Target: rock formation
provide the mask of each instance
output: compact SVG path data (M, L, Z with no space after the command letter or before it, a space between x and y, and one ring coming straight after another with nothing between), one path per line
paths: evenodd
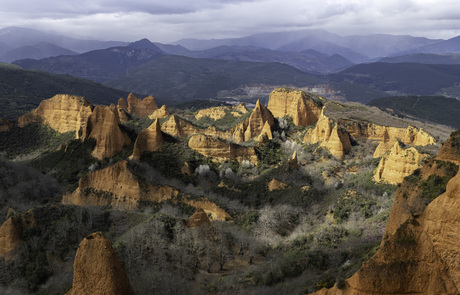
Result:
M205 198L201 198L199 199L182 199L181 201L198 209L203 209L206 214L212 221L215 220L226 221L231 219L231 217L226 211L222 209L214 203Z
M235 159L240 162L247 160L256 165L258 161L257 156L253 147L246 147L224 141L224 140L204 135L194 135L189 139L188 146L199 153L216 161L223 161L233 159Z
M329 118L324 115L322 112L320 118L315 127L307 132L304 138L304 142L312 144L320 142L320 146L327 148L335 158L339 159L343 159L345 154L351 149L350 135L347 131L338 126L338 124Z
M5 119L0 119L0 133L3 132L7 132L11 130L16 124L13 122L9 120Z
M31 212L27 211L26 213L16 216L9 217L0 227L0 257L3 257L7 259L11 258L12 255L17 247L21 246L23 242L22 239L22 234L24 230L35 226L35 219Z
M163 139L160 126L158 119L156 119L149 127L141 132L138 136L134 144L133 154L132 157L134 160L139 161L141 156L144 151L156 151L160 149L163 142Z
M272 136L271 128L268 121L266 121L263 128L260 133L256 138L256 141L260 141L269 140L273 139L273 134Z
M131 144L131 141L127 135L123 133L119 127L120 120L118 116L117 108L113 105L108 107L102 106L96 106L91 114L88 118L86 123L80 131L80 136L83 140L91 138L96 139L96 146L92 153L94 157L101 160L105 158L110 158L122 151L125 146Z
M226 106L217 106L219 107L215 107L199 110L195 116L196 121L197 120L201 120L200 119L207 116L208 117L213 120L217 120L223 118L227 113L231 111L231 108Z
M125 271L114 250L109 240L100 231L87 236L80 244L77 250L74 263L74 270L72 290L72 295L89 294L100 295L105 294L110 295L121 294L119 295L134 294Z
M303 91L286 88L278 88L273 90L269 97L268 107L274 116L279 118L289 116L293 118L293 123L297 126L305 126L313 124L319 120L322 108L320 105Z
M151 114L149 116L150 119L154 119L165 118L169 116L170 114L170 113L166 105L163 105L162 107L156 110Z
M405 206L409 206L408 199L419 198L418 193L411 197L411 193L419 183L406 179L398 189L385 233L378 251L371 259L362 266L360 270L344 283L329 290L323 289L315 294L351 294L355 295L380 294L459 294L460 288L460 266L458 258L460 254L460 247L458 243L460 223L460 200L459 196L460 188L460 172L449 180L445 192L419 211L412 211ZM436 173L448 166L437 159L425 164L419 173L420 180L428 179L428 174Z
M128 96L126 101L121 97L118 102L118 106L126 110L129 114L141 117L145 117L148 116L158 109L158 107L153 97L154 96L150 96L146 97L142 100L136 97L131 93Z
M244 141L247 141L256 136L260 135L264 128L266 121L270 127L274 125L274 117L268 108L262 105L258 99L255 107L252 112L250 116L243 124L245 126L244 131Z
M288 160L288 165L293 168L295 169L299 169L299 165L297 156L297 152L295 150L291 158L291 159Z
M91 172L81 178L78 187L73 193L64 195L62 203L66 204L83 205L109 206L124 209L130 209L137 208L140 201L150 201L159 202L177 196L178 191L168 186L154 185L149 185L144 183L128 169L128 161L122 161L97 171Z
M93 107L85 98L76 96L60 94L48 99L42 101L38 108L18 118L18 124L20 128L34 122L45 124L58 132L63 133L73 131L78 131L81 127L85 125L88 118L92 114Z
M364 138L370 140L376 140L380 142L374 153L374 157L381 157L393 146L398 139L403 143L407 145L420 145L420 146L436 144L436 140L426 132L421 129L420 130L411 126L404 128L382 126L370 123L357 122L357 121L342 120L339 123L344 126L353 138Z
M195 212L189 219L187 223L187 225L190 229L191 228L199 227L205 224L206 225L210 225L210 221L206 213L202 208L198 208Z
M245 114L249 112L249 110L247 108L245 103L243 103L245 102L241 103L234 107L235 110L243 114Z
M284 189L288 187L288 184L285 183L278 180L274 178L269 182L267 184L269 191L280 190Z
M413 147L408 148L404 150L397 141L390 150L382 157L376 170L375 169L374 178L375 181L385 181L389 183L394 184L401 183L405 177L413 173L417 169L421 167L423 163L421 162L429 155L420 153Z
M161 125L161 130L165 133L169 134L173 136L186 138L192 135L196 134L200 134L205 132L205 130L193 125L187 121L181 118L176 115L172 115L168 120Z

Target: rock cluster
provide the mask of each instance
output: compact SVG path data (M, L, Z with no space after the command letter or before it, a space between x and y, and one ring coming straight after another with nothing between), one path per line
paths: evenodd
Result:
M96 232L83 239L78 248L75 256L73 282L71 294L76 295L91 294L100 295L104 294L109 295L124 295L135 294L131 286L125 271L118 257L109 240L100 232Z
M401 183L405 177L413 173L417 169L421 167L423 161L428 155L420 153L413 147L405 149L400 146L399 142L396 142L390 150L382 157L374 174L374 181L385 181L392 184Z
M268 108L274 116L279 118L287 116L292 117L293 123L297 126L307 126L316 123L319 119L321 114L322 108L317 102L310 97L303 91L286 88L278 88L273 90L269 97Z
M143 99L142 100L136 97L130 92L125 102L124 98L120 98L117 105L129 113L129 114L141 117L145 117L151 115L154 111L158 109L158 107L153 97L154 96L148 96Z
M0 257L8 259L13 255L14 251L18 247L22 245L22 234L24 230L35 226L35 219L33 215L29 210L26 213L16 216L9 217L0 227Z
M460 237L460 218L458 213L460 209L460 172L449 180L445 192L432 201L427 207L418 211L410 211L410 207L416 205L408 202L421 197L411 195L415 185L409 180L405 180L398 189L384 236L378 251L369 261L364 264L358 272L339 286L335 285L332 289L323 289L314 294L351 294L355 295L380 294L458 294L460 289L460 266L458 259L460 252L458 241ZM439 167L434 160L425 164L420 172L420 180L427 179L429 175L443 169L444 163ZM450 144L448 140L444 145Z
M315 127L307 132L304 138L304 143L320 143L320 146L327 148L334 157L338 159L343 159L346 153L351 149L351 145L350 136L348 132L340 127L336 122L324 115L324 113L321 113L320 118Z
M190 138L188 142L188 146L199 153L216 161L223 161L233 159L235 159L240 162L247 160L256 165L258 161L257 156L253 147L246 147L238 145L239 144L230 143L221 139L205 135L199 134L201 135L195 135Z

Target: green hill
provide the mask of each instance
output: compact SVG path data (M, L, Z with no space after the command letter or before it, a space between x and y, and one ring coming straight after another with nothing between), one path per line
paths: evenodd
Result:
M369 105L378 107L383 110L385 110L397 115L402 116L416 117L416 119L426 120L458 128L460 128L460 101L454 98L449 98L441 96L405 96L403 97L388 97L375 99L369 103Z
M263 63L192 58L179 56L162 56L156 60L128 69L125 74L105 83L105 85L119 89L144 94L152 93L160 99L177 100L185 100L215 98L220 90L230 90L238 88L244 85L256 84L305 86L322 83L324 79L320 77L305 73L290 66L278 63Z
M25 70L13 65L6 64L0 64L0 118L14 119L37 107L41 101L60 93L82 96L86 98L94 104L105 104L116 103L118 98L127 96L127 92L113 89L91 81L66 75L56 75L43 72Z

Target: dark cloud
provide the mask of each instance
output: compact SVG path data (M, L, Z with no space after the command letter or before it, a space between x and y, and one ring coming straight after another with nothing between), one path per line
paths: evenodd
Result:
M460 18L457 0L334 0L319 1L315 0L242 0L238 1L220 0L171 0L167 1L149 0L91 0L69 1L33 0L1 0L0 5L0 27L13 26L24 26L59 31L63 33L74 33L104 39L133 41L145 37L155 41L168 42L187 37L212 38L237 37L262 32L309 28L322 28L342 35L379 33L398 34L405 34L435 38L449 38L459 34Z

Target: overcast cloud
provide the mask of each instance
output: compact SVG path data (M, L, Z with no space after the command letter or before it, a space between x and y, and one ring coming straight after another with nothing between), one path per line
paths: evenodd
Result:
M460 35L460 12L458 0L323 0L319 1L307 0L241 0L237 1L221 0L128 0L71 0L0 0L0 28L11 26L20 26L53 31L60 33L105 40L133 41L143 38L165 43L175 41L182 38L216 38L239 37L256 33L304 29L323 29L342 35L384 33L391 34L421 36L446 39Z

